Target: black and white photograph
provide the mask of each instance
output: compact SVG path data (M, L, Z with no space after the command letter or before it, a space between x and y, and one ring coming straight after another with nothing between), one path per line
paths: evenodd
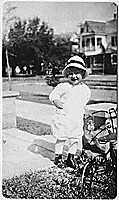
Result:
M1 162L1 197L9 199L89 199L97 200L118 199L118 175L117 171L118 161L118 57L118 3L113 1L52 1L38 0L40 1L17 1L3 1L1 8L1 84Z

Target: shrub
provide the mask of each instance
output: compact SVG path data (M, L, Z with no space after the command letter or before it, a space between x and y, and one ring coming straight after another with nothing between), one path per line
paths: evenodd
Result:
M70 198L68 199L75 198L81 198L81 191L80 182L81 178L79 173L79 176L77 173L77 175L73 172L72 171L62 170L56 167L52 167L47 170L44 170L26 173L19 176L20 177L16 176L15 177L7 179L3 179L2 184L2 193L5 198L17 198L15 199L22 198L28 198L37 199L35 198L42 199L46 198L51 199L65 199Z
M3 179L2 184L2 193L5 198L10 198L23 199L21 198L30 199L62 199L94 199L114 199L116 196L116 190L117 192L115 180L116 174L114 176L114 174L107 176L106 174L97 177L98 181L94 181L93 185L92 186L91 191L85 192L83 187L82 189L81 184L81 177L80 170L74 170L72 171L66 168L60 169L56 167L52 167L45 170L43 170L26 173L19 176L15 176L11 178L7 179Z

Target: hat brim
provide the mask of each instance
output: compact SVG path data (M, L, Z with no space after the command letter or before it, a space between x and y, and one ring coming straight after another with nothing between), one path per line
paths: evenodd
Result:
M65 77L67 74L67 69L71 67L76 67L74 68L83 69L81 70L85 71L85 73L83 77L84 80L89 74L86 68L81 65L76 63L74 64L70 63L72 64L68 64L63 70L62 73Z

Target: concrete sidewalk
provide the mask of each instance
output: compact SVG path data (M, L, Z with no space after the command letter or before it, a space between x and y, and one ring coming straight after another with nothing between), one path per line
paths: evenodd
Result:
M45 169L49 167L54 166L53 162L47 158L42 156L41 154L38 154L38 152L34 150L34 152L30 150L30 147L34 140L38 140L40 138L37 136L35 136L23 131L13 128L9 129L7 129L3 130L2 137L3 141L2 146L2 178L10 178L14 176L14 175L18 175L18 176L26 172L28 172L38 170Z

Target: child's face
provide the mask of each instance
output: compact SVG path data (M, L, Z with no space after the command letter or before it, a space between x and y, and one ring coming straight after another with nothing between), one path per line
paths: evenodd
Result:
M76 67L70 67L67 71L67 77L69 81L72 85L78 85L82 80L83 74L84 76L84 71L80 69L74 68Z

